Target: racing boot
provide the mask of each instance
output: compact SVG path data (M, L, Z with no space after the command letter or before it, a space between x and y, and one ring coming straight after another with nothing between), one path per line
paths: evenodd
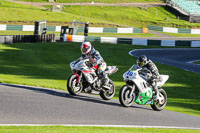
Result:
M110 89L109 85L108 87L109 82L109 78L108 78L107 74L103 73L102 82L102 86L107 89Z
M155 81L153 80L149 80L148 82L152 88L153 92L153 100L156 101L158 100L159 96L159 92Z
M102 83L102 87L103 87L109 90L110 88L109 86L108 88L109 79L106 73L101 69L99 69L98 72L99 78L101 79Z

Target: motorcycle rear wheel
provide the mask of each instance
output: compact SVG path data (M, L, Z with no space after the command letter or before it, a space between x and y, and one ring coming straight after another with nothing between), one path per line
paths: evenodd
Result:
M119 100L122 106L126 107L130 107L134 102L135 101L135 93L133 93L134 95L130 96L128 95L131 93L132 89L125 85L121 87L123 88L120 89L119 96Z
M151 105L152 109L156 111L160 111L163 110L167 103L167 96L166 92L162 89L159 89L159 97L161 98L160 102L159 100L153 102L155 103Z
M110 87L110 90L101 91L100 93L99 93L101 98L104 100L108 100L112 99L115 94L115 86L112 80L109 80L109 83L108 83Z
M67 82L67 86L68 92L72 95L77 95L81 93L83 88L81 82L78 86L77 81L77 75L72 75L68 78Z

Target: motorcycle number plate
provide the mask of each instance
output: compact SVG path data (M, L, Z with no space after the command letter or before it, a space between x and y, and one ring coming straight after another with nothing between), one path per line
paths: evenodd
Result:
M133 76L133 72L132 71L128 71L126 74L126 76L131 76L129 77Z

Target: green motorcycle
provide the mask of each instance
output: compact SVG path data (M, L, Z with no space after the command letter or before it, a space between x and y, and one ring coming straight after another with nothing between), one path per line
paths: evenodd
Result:
M159 82L154 82L155 86L158 88L158 92L154 91L153 87L147 82L147 79L151 76L151 72L147 70L146 71L142 70L142 68L136 65L133 65L128 71L123 74L124 82L125 80L126 85L122 86L119 93L119 100L122 106L127 107L131 106L134 102L141 105L145 105L150 104L153 110L159 111L163 110L167 103L167 95L165 91L161 88L165 83L168 80L169 76L167 75L160 75L160 76L162 80L158 81Z

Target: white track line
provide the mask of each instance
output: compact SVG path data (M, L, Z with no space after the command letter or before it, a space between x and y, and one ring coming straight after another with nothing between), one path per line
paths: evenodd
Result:
M195 60L191 61L185 62L191 64L195 64L194 62L196 62L200 61L200 60ZM200 64L196 64L197 65L200 65Z
M129 55L133 56L131 53L135 51L141 51L139 50L131 50L129 53Z
M84 127L116 127L131 128L155 128L170 129L189 129L196 130L200 130L200 128L190 127L184 127L168 126L150 126L134 125L94 125L96 124L92 125L88 124L89 125L85 124L0 124L0 126L64 126L69 127L73 126Z
M0 124L0 126L66 126L70 127L71 126L86 127L115 127L130 128L155 128L170 129L185 129L200 130L200 128L190 127L184 127L168 126L153 126L137 125L97 125L93 124L95 125L89 124ZM0 83L0 85L8 85L13 86L11 85L17 86L27 87L40 88L38 87L24 85L10 84L4 83ZM57 89L53 89L51 90L55 90ZM52 88L47 88L50 89Z

